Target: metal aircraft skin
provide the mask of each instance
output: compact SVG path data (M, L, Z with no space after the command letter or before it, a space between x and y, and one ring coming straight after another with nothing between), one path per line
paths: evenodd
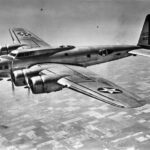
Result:
M38 37L29 31L25 29L21 28L14 28L10 29L11 36L14 42L19 45L23 45L19 49L11 51L10 55L2 55L0 58L0 77L6 77L10 76L12 82L17 86L24 86L32 90L32 93L37 94L48 93L61 90L64 88L68 88L88 96L112 105L123 108L134 108L142 106L146 104L146 101L135 95L129 92L117 85L111 82L88 70L86 67L93 65L111 61L123 58L129 56L133 55L132 51L138 50L144 48L149 49L150 34L149 30L150 28L149 21L150 23L149 15L147 15L141 35L138 44L136 45L95 46L76 47L71 45L67 46L53 47L48 44Z

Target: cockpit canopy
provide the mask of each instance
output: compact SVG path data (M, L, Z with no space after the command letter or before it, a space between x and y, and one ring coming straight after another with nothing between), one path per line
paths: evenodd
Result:
M34 52L32 51L25 51L27 52L23 51L22 52L20 51L12 51L9 55L16 58L20 58L27 57L34 56Z

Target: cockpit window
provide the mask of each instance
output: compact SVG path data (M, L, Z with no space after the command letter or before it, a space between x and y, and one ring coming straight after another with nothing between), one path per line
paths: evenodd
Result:
M9 66L7 65L2 65L4 66L0 66L0 70L10 69L9 68Z
M18 53L17 58L26 57L33 56L34 54L34 52L21 52L23 53Z

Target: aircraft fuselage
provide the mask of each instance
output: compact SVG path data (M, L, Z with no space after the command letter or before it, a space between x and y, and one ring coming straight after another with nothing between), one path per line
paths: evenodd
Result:
M81 66L85 66L86 67L92 65L103 63L119 59L130 56L131 54L127 53L131 50L138 49L141 47L137 46L124 46L120 45L122 46L95 46L79 47L75 47L75 48L71 50L58 52L52 55L46 54L37 56L18 58L16 57L12 58L12 56L6 55L0 57L0 72L1 76L9 72L11 66L15 70L25 68L27 68L36 64L49 63L54 63L69 64ZM13 60L13 64L12 62Z

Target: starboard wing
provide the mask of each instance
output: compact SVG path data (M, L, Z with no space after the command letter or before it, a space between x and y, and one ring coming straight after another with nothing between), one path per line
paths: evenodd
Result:
M70 89L78 92L88 96L104 102L109 104L123 108L125 107L129 108L133 108L143 106L145 103L145 101L134 95L117 85L105 79L100 77L96 74L90 71L86 68L81 67L77 66L69 65L55 64L51 64L48 69L43 70L41 73L46 75L55 74L63 77L57 81L60 84L69 88Z

